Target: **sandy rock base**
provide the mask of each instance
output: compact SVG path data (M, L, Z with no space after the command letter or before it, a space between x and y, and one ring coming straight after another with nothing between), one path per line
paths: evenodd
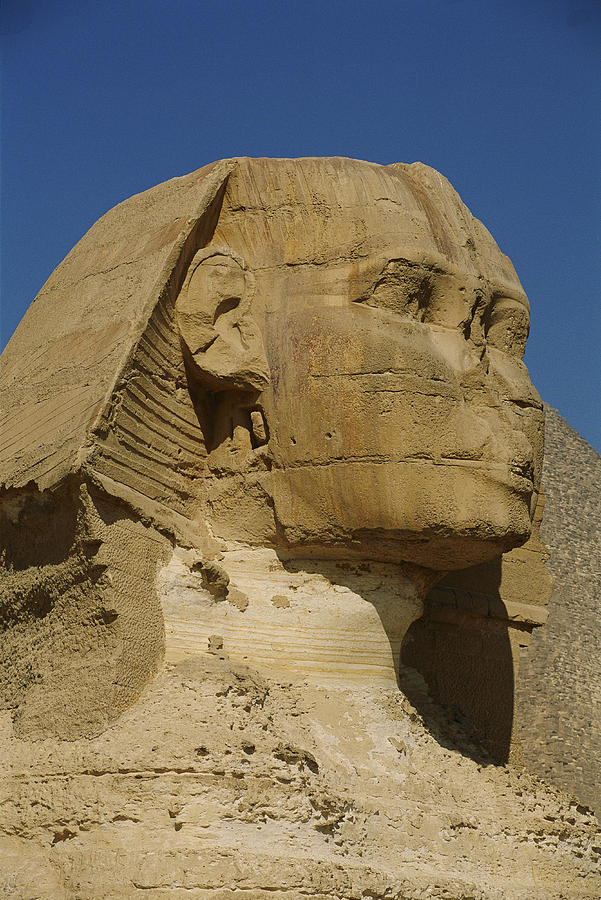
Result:
M476 898L598 898L601 894L599 863L601 836L592 815L531 777L475 761L435 741L405 697L388 685L360 691L319 689L302 682L278 683L214 654L168 666L118 724L93 741L48 741L25 745L9 737L3 748L20 761L2 787L2 892L16 898L244 898Z

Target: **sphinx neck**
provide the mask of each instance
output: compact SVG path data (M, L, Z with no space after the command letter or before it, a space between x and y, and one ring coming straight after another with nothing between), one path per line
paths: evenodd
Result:
M229 581L220 594L206 582L185 553L177 551L161 575L160 590L166 626L166 663L192 656L214 654L284 679L302 679L322 683L358 681L396 682L401 643L411 623L422 615L424 595L435 577L395 564L339 560L285 559L268 549L244 549L227 550L218 564Z

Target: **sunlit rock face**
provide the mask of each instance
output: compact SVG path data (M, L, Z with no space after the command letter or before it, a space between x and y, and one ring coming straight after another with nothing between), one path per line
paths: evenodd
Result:
M421 716L398 687L400 648L433 596L438 605L412 643L447 701L469 715L492 749L511 744L514 680L531 627L543 622L548 589L537 525L542 448L542 407L522 362L529 308L514 268L443 177L422 164L382 166L348 159L254 160L224 160L131 198L101 218L49 278L2 356L3 441L0 507L4 535L0 754L5 761L2 812L3 889L25 898L44 883L47 897L230 897L488 897L599 897L597 825L587 811L535 781L496 767L460 725L428 699L423 680L412 676L425 698Z
M244 392L258 392L252 401L267 420L268 450L253 453L269 462L272 475L262 481L273 503L277 545L320 553L409 562L441 571L488 560L527 539L540 479L542 455L542 408L522 361L528 329L528 302L511 264L443 177L421 165L384 167L345 159L307 160L242 160L230 178L212 242L194 258L176 308L191 378L228 401L226 430L215 442L237 432L233 409L238 406L238 422L244 422ZM215 502L215 533L239 538L240 523ZM249 426L246 451L265 442ZM233 437L243 454L244 426Z

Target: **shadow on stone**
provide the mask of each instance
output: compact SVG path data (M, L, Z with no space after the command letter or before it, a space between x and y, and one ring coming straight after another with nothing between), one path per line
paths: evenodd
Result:
M499 592L501 564L500 560L460 572L452 573L431 590L426 600L423 616L411 625L403 641L399 677L401 687L441 743L445 743L440 724L445 719L462 727L467 737L466 752L475 755L469 748L476 740L499 763L520 762L520 747L514 735L515 703L519 635L518 630L497 614L504 607ZM432 701L442 705L447 712L442 718L432 706ZM411 669L420 674L421 679L410 676ZM472 587L475 581L481 592L476 593ZM516 633L513 647L511 631Z

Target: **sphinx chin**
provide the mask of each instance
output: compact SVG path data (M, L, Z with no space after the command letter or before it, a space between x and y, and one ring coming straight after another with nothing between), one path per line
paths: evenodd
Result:
M375 560L414 564L423 568L442 572L465 568L492 560L527 541L530 535L529 521L521 532L500 529L496 532L485 525L468 527L462 532L443 528L417 533L406 532L364 531L354 536L362 556Z
M439 571L464 568L493 559L527 541L531 532L530 499L533 491L519 491L506 479L499 478L498 474L456 466L404 466L384 462L377 466L342 462L336 465L311 467L274 473L274 508L281 535L287 547L297 553L310 552L314 555L362 558L384 562L408 563Z
M292 555L323 558L367 560L384 563L405 564L435 571L442 572L466 568L496 559L501 555L525 543L530 536L531 529L529 519L518 532L512 524L511 529L492 529L484 523L459 531L442 527L418 532L406 530L370 529L359 529L342 538L331 532L318 534L303 532L297 528L286 532L285 550Z

